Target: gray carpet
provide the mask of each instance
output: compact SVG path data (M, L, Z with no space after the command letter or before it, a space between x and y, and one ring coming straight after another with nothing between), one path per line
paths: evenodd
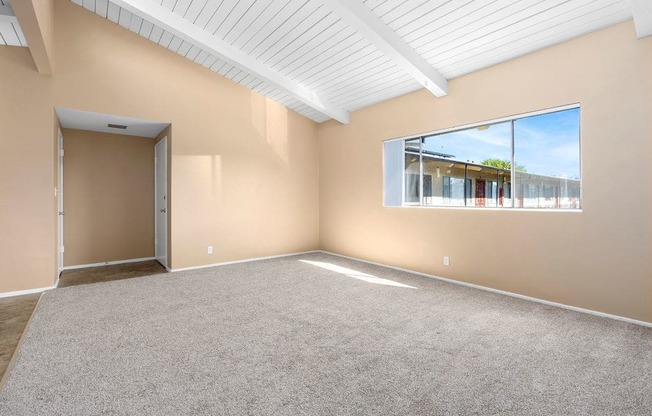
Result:
M652 415L652 330L477 290L318 253L271 260L59 289L45 293L32 321L14 367L0 396L0 415L384 415ZM329 270L335 264L353 271Z

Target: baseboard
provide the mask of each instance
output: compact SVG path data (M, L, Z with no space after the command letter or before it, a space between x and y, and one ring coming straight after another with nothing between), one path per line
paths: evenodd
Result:
M32 294L39 293L56 288L56 284L55 286L44 287L32 289L17 291L0 293L0 298L3 298L19 296Z
M99 263L86 264L69 266L65 266L62 270L70 270L86 268L99 267L103 266L123 264L148 261L155 260L157 259L154 257L147 257L143 258L139 258L123 260L103 262Z
M207 265L195 266L183 268L171 269L167 269L171 272L176 272L194 270L215 267L227 265L243 263L280 258L300 255L312 253L317 253L322 251L319 250L312 250L310 251L300 252L270 256L240 260L209 264Z
M378 266L413 274L454 284L494 293L551 306L582 313L620 321L638 325L645 327L652 328L652 323L625 317L573 306L545 300L524 295L483 286L442 277L384 264L352 257L322 250L317 251L327 254Z

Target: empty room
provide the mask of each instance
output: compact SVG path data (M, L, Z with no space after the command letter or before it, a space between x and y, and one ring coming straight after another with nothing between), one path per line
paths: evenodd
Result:
M652 415L652 1L639 0L0 0L0 415Z

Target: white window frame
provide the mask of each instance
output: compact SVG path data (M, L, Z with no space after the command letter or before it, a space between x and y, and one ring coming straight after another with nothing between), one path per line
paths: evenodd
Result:
M389 139L383 141L383 149L385 143L395 141L405 141L423 138L458 131L464 130L486 125L491 125L506 122L511 122L511 162L512 170L510 184L510 197L512 201L512 207L502 207L448 206L423 206L423 180L420 180L420 201L416 203L409 203L405 201L405 157L402 158L402 165L401 196L402 204L399 208L453 209L492 210L508 210L550 212L582 212L583 206L583 194L584 190L583 181L584 175L582 169L582 112L580 102L517 114L509 116L440 129L418 134L398 137ZM559 112L578 108L580 121L578 134L580 189L578 208L557 208L553 209L517 207L514 203L516 196L516 189L513 185L516 178L515 171L516 167L515 163L514 122L519 119L542 115ZM423 167L422 152L419 152L420 166L419 171L420 179L423 174ZM383 203L383 207L398 207L396 206L388 206ZM403 143L403 153L406 147ZM383 183L383 193L386 187Z

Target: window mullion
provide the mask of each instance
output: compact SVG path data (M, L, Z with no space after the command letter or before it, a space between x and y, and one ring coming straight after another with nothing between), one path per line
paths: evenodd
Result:
M467 190L468 182L468 165L465 165L464 174L464 182L463 186L464 198L464 206L466 207L468 203L467 201L469 192L469 190Z
M423 169L423 142L424 140L422 136L419 141L419 206L423 206Z
M515 129L514 125L515 121L513 118L510 123L511 129L511 177L510 181L511 185L510 184L511 189L510 193L511 207L513 208L515 207L516 191L516 175L515 152Z

